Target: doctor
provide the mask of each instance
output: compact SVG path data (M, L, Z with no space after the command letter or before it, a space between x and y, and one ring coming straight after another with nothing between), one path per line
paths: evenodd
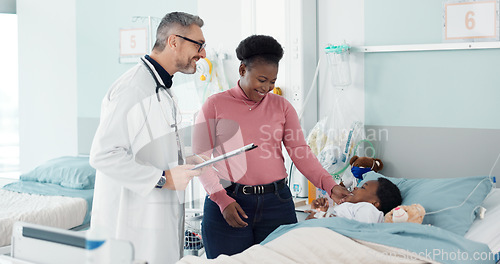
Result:
M156 40L151 55L144 56L139 63L124 74L112 85L102 102L100 123L93 141L90 156L90 163L97 171L91 223L91 228L98 228L106 231L109 237L132 241L135 251L135 259L146 261L150 264L173 263L182 257L184 232L184 190L191 179L200 174L200 170L191 170L195 165L181 165L187 163L196 163L202 161L185 161L177 126L180 121L180 113L176 106L176 98L169 89L172 85L172 75L177 72L192 74L196 72L196 61L206 56L204 36L201 29L204 23L202 19L196 16L180 12L174 12L166 15L158 26Z

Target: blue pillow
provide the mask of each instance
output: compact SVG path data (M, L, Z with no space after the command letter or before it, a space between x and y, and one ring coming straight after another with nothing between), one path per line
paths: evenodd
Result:
M430 224L450 231L460 235L465 235L474 220L476 216L477 210L491 190L493 185L489 176L468 177L460 178L442 178L438 179L430 178L413 179L397 178L389 178L375 172L369 172L364 175L364 180L359 183L358 187L370 180L375 180L381 177L386 178L394 183L400 189L403 200L402 205L420 204L425 208L426 214L422 224Z
M66 156L50 160L44 163L27 173L20 176L20 180L25 181L33 181L43 183L48 183L57 184L67 188L80 189L93 189L94 187L96 170L90 166L88 157L74 157Z

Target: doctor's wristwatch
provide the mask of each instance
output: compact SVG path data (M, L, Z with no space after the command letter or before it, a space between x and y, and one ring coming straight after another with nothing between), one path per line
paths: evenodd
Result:
M162 175L155 187L155 188L159 188L160 189L165 185L166 181L166 177L163 175Z

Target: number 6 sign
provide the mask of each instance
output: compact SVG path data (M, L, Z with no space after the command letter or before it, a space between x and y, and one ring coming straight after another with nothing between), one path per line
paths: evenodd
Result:
M445 32L444 36L445 40L462 39L477 39L481 38L486 39L498 39L498 28L497 0L492 1L465 2L455 3L449 3L445 4L444 13L445 11Z
M143 55L147 53L147 32L146 28L139 28L135 29L120 29L120 56L128 56Z

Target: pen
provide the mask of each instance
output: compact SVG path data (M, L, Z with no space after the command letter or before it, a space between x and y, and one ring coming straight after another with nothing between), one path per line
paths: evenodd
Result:
M204 161L206 160L197 154L194 154L194 155Z
M204 161L206 160L202 158L202 157L197 154L194 155L199 158ZM219 172L218 169L217 169L212 165L211 167L217 172Z

